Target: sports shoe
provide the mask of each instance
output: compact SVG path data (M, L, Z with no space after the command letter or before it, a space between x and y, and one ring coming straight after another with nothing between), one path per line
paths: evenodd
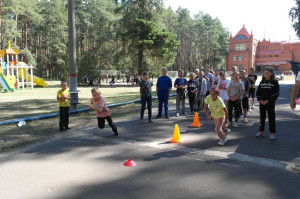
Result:
M244 117L244 122L247 123L248 123L248 121L246 117Z
M237 122L233 122L232 126L235 128L239 127L238 126L238 123Z
M263 132L261 131L259 131L256 135L256 137L260 137L260 138L265 136Z
M229 128L225 128L226 136L229 134L230 134L231 130Z
M140 118L139 123L140 124L145 124L145 123L142 118L141 120Z
M71 128L70 127L66 127L65 130L71 130Z
M179 117L179 112L178 114L177 112L175 117Z
M165 115L165 119L169 119L169 116L167 115Z
M115 136L117 137L118 135L117 127L114 127L113 130Z
M250 115L251 111L250 109L247 113L247 115Z
M228 127L232 126L232 122L228 122L227 125Z
M219 139L221 140L218 142L219 147L220 146L226 145L224 144L227 142L227 138L224 138L223 140Z
M255 106L253 105L252 104L251 109L255 109Z
M151 120L149 120L148 123L153 123L153 121Z
M158 115L154 118L156 119L160 119L161 117L161 115Z
M269 139L271 140L275 140L276 138L276 137L275 133L270 133Z

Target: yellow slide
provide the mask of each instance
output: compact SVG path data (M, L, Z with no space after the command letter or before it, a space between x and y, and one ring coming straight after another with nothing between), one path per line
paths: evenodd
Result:
M33 75L33 83L34 83L38 86L47 87L48 84L44 82L44 79L43 78L39 78L39 77ZM26 68L21 69L19 69L19 76L23 77L22 76L22 70L23 70L23 76L25 80L26 77L26 73L27 73L28 82L29 81L31 81L31 75L28 73L26 71Z

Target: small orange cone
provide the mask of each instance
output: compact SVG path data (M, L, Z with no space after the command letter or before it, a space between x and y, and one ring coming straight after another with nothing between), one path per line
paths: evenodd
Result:
M192 123L191 127L201 127L202 125L199 120L198 113L195 113L193 124Z
M179 129L178 124L176 124L174 130L173 137L174 138L169 141L172 143L182 143L182 142Z

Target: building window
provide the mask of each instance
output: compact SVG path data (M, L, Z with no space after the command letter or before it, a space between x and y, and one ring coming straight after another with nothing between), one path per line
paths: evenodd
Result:
M274 55L274 57L279 57L279 55Z
M233 61L237 61L237 56L233 56Z
M243 61L243 56L239 56L239 61Z
M268 55L263 55L264 58L268 57L266 56Z
M246 50L246 44L236 44L235 47L235 51L241 51Z
M257 58L261 58L260 54L259 56L258 54Z
M273 57L273 55L269 55L268 57Z
M247 39L247 37L243 35L240 35L236 37L235 40L243 39Z

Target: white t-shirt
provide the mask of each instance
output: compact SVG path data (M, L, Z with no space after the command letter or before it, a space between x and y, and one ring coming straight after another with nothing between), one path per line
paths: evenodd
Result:
M220 89L220 96L223 100L227 100L229 99L228 95L227 90ZM228 79L223 80L219 81L219 82L218 86L222 85L221 86L226 88L228 89L230 82Z
M299 81L300 81L300 70L297 75L297 76L296 80Z

